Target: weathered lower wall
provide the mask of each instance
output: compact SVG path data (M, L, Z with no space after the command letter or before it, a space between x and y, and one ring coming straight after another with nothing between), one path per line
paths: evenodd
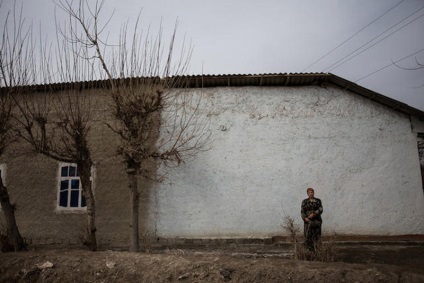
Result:
M86 221L86 211L61 211L57 209L58 163L42 156L15 158L7 163L8 188L12 202L17 205L16 218L22 236L31 244L81 244ZM109 164L96 164L95 188L97 234L100 245L112 245L125 246L129 237L129 215L128 206L129 196L125 186L126 182L125 174L119 168L123 165L117 162ZM11 176L23 176L16 178Z
M412 133L409 118L373 102L348 92L333 88L307 87L241 87L237 88L217 88L202 90L207 100L207 113L211 118L211 128L214 140L211 150L200 154L194 161L175 169L155 191L155 205L152 216L156 221L157 234L162 237L259 237L284 233L281 226L284 216L292 216L300 225L300 202L306 197L306 187L313 187L324 205L323 233L379 235L424 234L424 200L417 149L416 134Z

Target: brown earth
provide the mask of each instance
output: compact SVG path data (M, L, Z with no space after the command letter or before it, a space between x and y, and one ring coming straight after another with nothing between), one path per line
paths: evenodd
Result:
M339 243L334 248L335 262L304 261L291 259L293 254L288 245L275 244L269 245L231 245L223 247L191 247L154 249L149 253L131 253L124 251L114 251L108 250L93 252L78 248L33 248L30 252L0 253L0 282L335 282L424 282L424 243L418 243L392 244L394 243L348 244Z

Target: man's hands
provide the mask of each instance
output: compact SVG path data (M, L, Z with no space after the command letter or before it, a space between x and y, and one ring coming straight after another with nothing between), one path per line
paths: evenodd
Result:
M311 213L308 217L304 219L306 223L307 222L310 222L310 219L314 218L316 215L315 213Z

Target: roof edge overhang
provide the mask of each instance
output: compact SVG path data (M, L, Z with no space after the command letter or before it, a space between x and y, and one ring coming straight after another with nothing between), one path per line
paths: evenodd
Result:
M331 76L328 81L328 82L341 88L349 91L381 104L393 110L409 115L415 116L419 118L420 120L424 120L424 112L418 109L412 107L404 103L368 89L350 81L340 77L333 74L328 74Z
M173 87L184 88L199 88L222 87L233 87L256 86L262 87L277 86L310 86L315 85L322 86L330 84L349 91L381 104L389 108L403 113L409 115L415 116L424 121L424 112L401 102L378 93L345 79L330 73L273 73L271 74L244 74L222 75L194 75L164 78L163 80L172 80L180 82ZM21 91L41 92L48 91L62 91L70 89L92 89L109 87L111 83L107 80L90 81L36 85L18 87L17 89ZM157 77L153 78L147 78L140 77L136 78L127 78L123 81L153 80L162 80Z

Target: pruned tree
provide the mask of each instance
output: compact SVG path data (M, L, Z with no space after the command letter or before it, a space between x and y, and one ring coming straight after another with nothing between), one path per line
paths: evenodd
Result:
M19 114L16 119L20 127L18 131L18 136L32 146L32 150L57 161L76 164L81 184L81 189L86 200L87 220L85 239L85 243L89 249L93 251L97 250L95 217L96 213L94 196L92 186L92 173L93 161L91 157L91 152L88 140L88 135L90 128L92 104L82 91L78 89L78 84L71 84L69 89L64 90L61 94L57 91L53 94L45 93L39 94L30 92L28 93L20 94L17 106L19 109ZM44 96L36 98L37 95Z
M391 63L402 69L407 70L419 70L424 68L424 64L422 63L415 57L415 66L411 67L403 67L396 63L398 62L396 62L391 61L393 62Z
M90 6L87 1L80 0L76 6L69 0L58 0L57 5L68 14L74 30L66 35L70 42L78 42L80 46L92 50L91 56L86 59L97 61L103 70L110 87L108 92L113 102L111 108L113 119L108 125L119 137L120 143L117 153L123 157L130 191L131 228L130 251L139 251L139 205L140 189L138 180L157 179L158 175L155 171L159 163L169 165L178 165L202 151L207 149L210 136L207 119L200 115L201 95L196 96L186 92L184 76L187 70L192 49L182 45L178 57L174 59L175 51L176 26L166 48L161 29L154 37L149 32L143 37L138 17L133 30L130 34L126 24L121 30L120 41L115 47L107 43L102 34L108 22L104 26L100 25L101 13L104 2L97 1L94 6Z
M10 246L15 251L26 250L26 244L23 239L18 228L15 216L15 205L11 203L8 190L4 183L0 173L0 202L5 221L6 235L0 242L0 249L7 252ZM14 140L12 120L12 111L14 106L10 91L9 87L3 87L0 96L0 157L5 151L7 146L9 146ZM5 69L3 58L0 58L1 70ZM0 57L5 54L2 52Z
M397 62L402 60L399 60L395 62L392 59L392 64L396 66L401 69L409 71L415 71L424 69L424 63L420 62L416 56L415 59L415 65L411 67L406 67L400 66ZM424 84L421 85L414 88L419 88L424 87ZM422 49L421 51L423 51Z
M96 104L91 96L85 92L86 84L81 79L89 79L94 75L93 66L86 60L82 59L86 52L74 44L61 40L58 34L57 47L54 51L41 46L39 54L26 61L27 67L38 70L33 80L39 83L43 83L45 87L26 85L15 98L18 112L15 118L18 124L17 133L19 137L30 145L33 151L57 161L76 164L80 179L82 192L86 202L87 219L84 243L92 251L97 250L96 227L96 208L92 185L92 173L93 163L88 135L90 131L90 125L93 121L92 115L95 110ZM62 84L54 85L55 80L61 80Z
M17 86L25 82L27 78L22 64L27 46L27 35L24 30L23 19L15 10L9 12L4 22L0 46L0 141L0 156L2 156L8 146L15 141L13 118L12 116L15 105L12 98ZM15 216L15 205L11 203L9 193L0 174L0 201L6 224L6 236L0 244L2 251L6 250L10 246L15 251L26 250L26 245L22 237L18 228ZM4 2L0 1L0 10Z

